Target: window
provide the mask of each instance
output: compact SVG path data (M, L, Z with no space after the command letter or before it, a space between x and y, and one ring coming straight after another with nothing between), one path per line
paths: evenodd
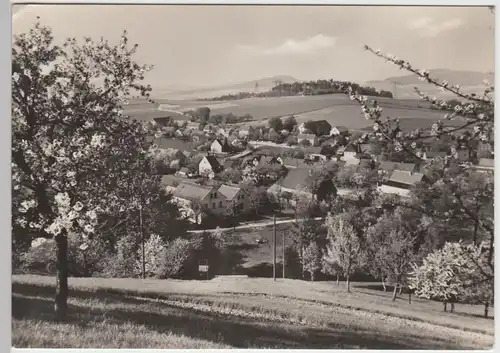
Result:
M213 204L212 202L212 208L215 209L216 207L215 201Z
M223 201L219 201L219 208L222 208L223 207L222 202Z

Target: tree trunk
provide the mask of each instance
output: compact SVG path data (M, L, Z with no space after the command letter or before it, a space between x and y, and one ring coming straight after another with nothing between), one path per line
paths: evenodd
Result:
M403 291L404 286L402 285L400 285L399 291L399 295L401 295Z
M55 313L57 319L65 319L67 312L68 283L68 259L67 255L68 243L67 239L66 234L61 234L55 237L56 245L56 288L55 303L54 307Z
M393 294L392 299L393 302L396 301L397 293L398 286L397 282L394 286Z
M339 276L337 273L336 278L337 286L339 286L340 285L339 280Z
M486 302L484 305L484 318L487 318L488 316L489 306L489 302Z
M450 306L450 312L453 313L455 308L455 306L453 302L452 302Z
M409 296L408 299L409 304L411 304L411 293L412 295L411 291L411 289L408 293Z
M381 281L383 287L383 291L386 292L387 290L385 283L385 281L386 280L382 279L382 283Z
M310 273L310 279L313 283L314 281L314 273L312 270Z
M350 289L350 279L348 274L346 277L347 292L351 293L349 292L351 292Z
M442 303L444 304L444 312L447 312L447 302Z

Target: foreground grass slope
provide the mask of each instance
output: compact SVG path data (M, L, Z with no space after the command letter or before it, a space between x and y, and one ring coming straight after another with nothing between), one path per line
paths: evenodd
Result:
M353 293L346 293L343 287L330 283L312 283L290 280L274 282L268 279L243 279L227 278L203 281L145 280L132 279L70 278L70 320L66 323L55 323L52 318L52 303L55 279L50 277L24 275L13 277L13 347L63 347L96 348L100 347L201 348L239 347L244 348L341 348L456 349L491 348L493 343L493 320L480 318L481 307L457 305L455 314L443 313L441 304L416 298L411 305L405 299L399 298L396 303L391 302L390 295L359 284L355 285Z

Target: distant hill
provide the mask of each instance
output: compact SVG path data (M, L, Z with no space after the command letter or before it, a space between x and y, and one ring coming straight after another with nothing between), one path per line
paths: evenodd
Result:
M446 80L452 84L459 84L462 86L472 86L481 85L485 79L492 83L494 82L494 75L491 73L486 73L470 71L463 71L443 69L434 69L429 71L430 75L441 80ZM403 85L416 84L420 84L422 83L414 73L410 75L393 77L390 77L384 80L374 81L368 81L367 84L394 83Z
M409 75L390 77L384 80L369 81L365 84L380 90L387 90L392 92L395 98L402 99L419 99L414 90L414 86L430 95L433 95L445 99L455 98L453 94L448 92L443 92L438 88L426 82L420 81L417 75L413 74ZM485 73L470 71L463 71L443 69L428 70L431 76L441 80L446 80L451 84L460 84L463 91L469 93L482 94L485 88L483 82L485 79L494 84L494 75L491 73Z
M254 92L257 84L259 92L267 91L273 87L276 81L280 81L284 83L291 83L299 81L292 76L284 75L273 76L245 82L208 87L204 87L189 89L182 89L176 90L171 88L167 89L163 89L159 87L153 87L154 95L163 97L188 99L201 98L210 98L233 93L246 92Z

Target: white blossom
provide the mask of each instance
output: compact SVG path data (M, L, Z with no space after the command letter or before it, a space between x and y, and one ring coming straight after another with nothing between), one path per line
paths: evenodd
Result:
M79 201L78 201L74 204L73 209L78 212L82 210L83 208L83 204Z

